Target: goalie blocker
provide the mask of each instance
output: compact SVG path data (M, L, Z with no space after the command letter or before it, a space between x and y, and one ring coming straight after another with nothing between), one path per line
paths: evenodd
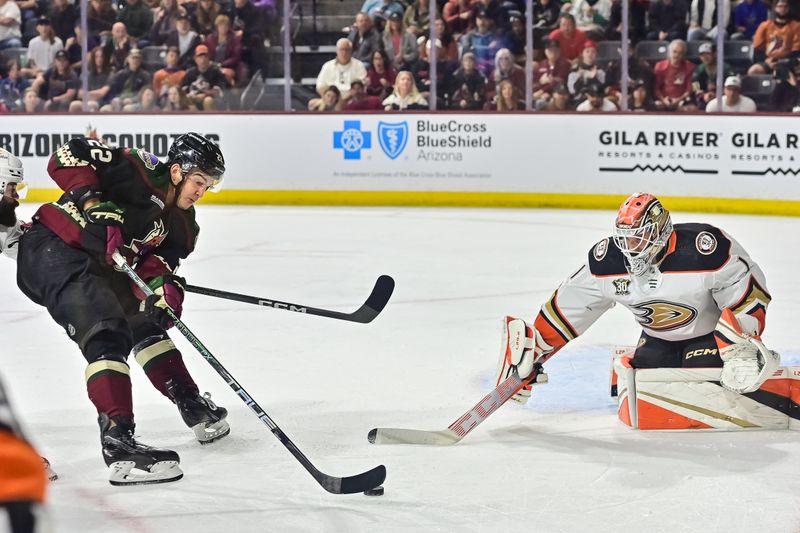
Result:
M727 390L720 384L722 368L669 368L635 369L629 364L635 347L619 347L612 354L611 395L618 397L618 418L631 428L644 430L691 429L745 430L760 429L785 429L800 430L800 366L778 367L768 379L755 391L741 394Z

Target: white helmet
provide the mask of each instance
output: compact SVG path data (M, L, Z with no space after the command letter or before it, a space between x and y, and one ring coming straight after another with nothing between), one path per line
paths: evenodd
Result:
M13 183L17 185L17 192L20 197L24 197L26 190L23 183L24 181L22 161L17 157L3 148L0 148L0 195L4 195L8 184Z

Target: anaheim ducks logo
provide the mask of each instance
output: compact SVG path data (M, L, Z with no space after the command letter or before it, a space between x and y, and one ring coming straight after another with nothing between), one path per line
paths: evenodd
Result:
M637 320L642 326L655 331L667 331L677 329L687 325L693 321L697 316L697 310L691 307L678 304L672 302L656 301L651 301L631 306Z

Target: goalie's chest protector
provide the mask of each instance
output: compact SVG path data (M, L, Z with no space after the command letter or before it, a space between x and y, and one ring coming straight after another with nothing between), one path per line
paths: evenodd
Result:
M683 340L707 334L713 331L721 313L712 291L716 287L725 287L726 269L730 259L731 242L718 228L704 224L677 224L669 241L666 255L657 268L653 268L638 277L630 275L625 266L625 259L611 238L605 239L594 246L589 255L590 272L596 287L604 297L628 308L648 335L667 340Z

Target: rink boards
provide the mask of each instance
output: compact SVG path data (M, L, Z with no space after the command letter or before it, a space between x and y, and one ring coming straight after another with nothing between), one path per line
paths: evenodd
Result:
M380 114L321 114L43 115L5 115L0 133L0 144L23 158L33 201L51 200L58 194L45 172L48 156L62 143L91 129L111 146L137 146L164 158L174 137L188 131L198 131L221 143L228 169L223 191L203 200L215 203L295 205L371 205L614 208L632 191L647 190L665 198L674 210L792 215L800 214L800 133L796 116L605 114Z

